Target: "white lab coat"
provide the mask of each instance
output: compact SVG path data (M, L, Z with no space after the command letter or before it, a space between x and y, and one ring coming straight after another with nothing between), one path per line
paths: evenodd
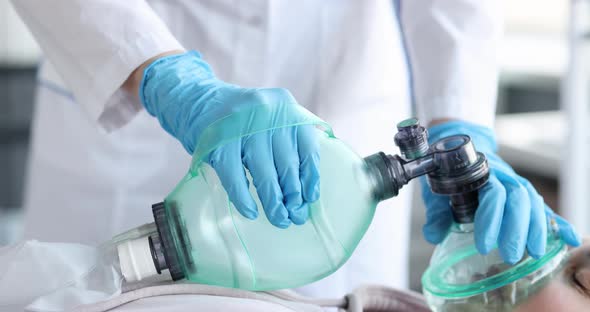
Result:
M127 0L19 0L12 2L42 47L45 57L40 70L26 198L26 237L52 241L95 243L109 239L113 234L152 220L150 204L161 201L188 169L190 158L177 141L161 130L157 120L146 113L140 104L119 88L135 68L150 57L166 51L185 48L199 50L220 79L246 87L286 87L300 103L333 125L336 134L364 156L378 151L394 152L395 123L412 115L411 104L413 98L420 118L425 122L438 118L458 118L492 126L496 85L496 43L499 23L494 0L403 0L396 9L391 1L243 0L163 0L159 1ZM401 196L380 205L371 228L350 261L339 271L326 279L303 289L303 293L327 296L340 296L362 283L378 283L400 288L406 286L409 225L409 190L404 189Z

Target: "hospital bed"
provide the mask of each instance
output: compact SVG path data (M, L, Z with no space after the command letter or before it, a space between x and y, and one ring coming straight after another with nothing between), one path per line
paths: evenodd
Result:
M357 289L345 297L330 299L317 299L301 296L292 291L277 291L260 293L195 284L169 284L145 287L125 293L110 300L80 307L76 311L100 312L105 311L206 311L267 311L290 312L294 311L309 312L320 312L327 308L338 308L342 311L354 312L369 311L404 311L429 311L423 299L419 294L377 286L365 286Z

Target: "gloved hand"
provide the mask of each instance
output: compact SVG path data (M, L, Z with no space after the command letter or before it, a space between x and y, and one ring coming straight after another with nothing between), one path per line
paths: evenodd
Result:
M222 146L211 152L206 160L215 170L235 207L245 218L254 219L258 216L257 206L248 189L249 185L244 168L249 170L268 220L277 227L286 228L292 223L302 224L307 220L309 212L308 204L319 199L319 152L314 130L312 126L300 126L277 129L247 136ZM202 60L196 51L182 54L163 57L155 61L146 68L139 90L141 101L148 112L157 118L164 129L180 141L188 153L193 154L198 138L208 126L233 112L261 105L272 109L273 105L298 105L292 95L286 89L248 89L225 83L216 78L207 63Z
M554 219L559 226L559 234L567 244L577 247L580 243L580 238L571 225L562 218L554 214L534 188L529 181L515 173L513 169L496 154L497 147L493 131L485 127L462 121L451 121L432 127L429 131L429 142L433 143L445 137L458 134L465 134L470 136L477 150L486 155L490 169L490 175L489 182L479 191L479 206L476 212L474 224L476 247L480 253L487 254L497 245L504 261L511 264L518 262L523 256L525 248L532 257L538 258L544 255L545 251L547 235L547 220ZM434 244L440 243L446 236L453 222L451 210L448 197L432 193L425 180L422 178L422 194L427 213L427 221L423 228L423 233L427 241Z

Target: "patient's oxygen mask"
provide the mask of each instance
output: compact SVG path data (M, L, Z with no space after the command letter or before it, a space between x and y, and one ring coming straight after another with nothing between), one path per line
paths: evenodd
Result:
M454 222L449 233L443 242L436 247L429 266L422 277L423 292L431 309L436 312L459 311L512 311L515 306L544 286L559 270L567 255L567 247L555 234L550 233L547 244L546 254L541 258L536 260L527 255L516 265L506 264L501 257L497 248L487 255L480 254L476 249L473 232L474 218L478 203L478 190L487 183L489 172L485 156L474 149L469 137L459 135L442 139L430 146L430 151L436 169L428 173L428 181L433 193L449 196Z
M436 248L428 268L422 276L423 292L431 309L435 312L490 311L512 311L521 303L544 287L559 272L567 257L567 246L555 235L551 233L548 239L546 253L542 258L536 260L527 255L514 266L504 263L496 248L487 255L480 255L475 247L472 233L473 223L463 224L455 223L446 240Z

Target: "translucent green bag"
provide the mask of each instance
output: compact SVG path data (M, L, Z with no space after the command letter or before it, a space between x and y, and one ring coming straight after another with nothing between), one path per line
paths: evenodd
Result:
M154 209L159 235L155 242L152 237L136 246L143 246L146 266L150 266L146 249L163 250L164 260L154 256L154 263L161 261L170 271L175 279L186 278L193 282L252 290L264 290L297 287L320 279L334 272L347 261L363 236L372 220L377 202L374 192L375 183L364 161L339 139L335 138L329 125L299 105L284 104L272 106L261 105L250 109L234 112L212 124L198 140L190 171L166 198L164 203ZM256 220L250 220L242 216L231 203L214 170L203 161L207 154L219 146L241 137L278 128L314 124L318 132L320 151L320 199L310 206L310 219L303 225L292 225L287 230L272 226L262 213ZM141 259L130 244L119 252L124 254L122 264L123 274L134 275ZM250 190L261 212L262 207L252 183ZM128 263L127 258L134 258L136 263ZM177 252L165 252L173 249Z

